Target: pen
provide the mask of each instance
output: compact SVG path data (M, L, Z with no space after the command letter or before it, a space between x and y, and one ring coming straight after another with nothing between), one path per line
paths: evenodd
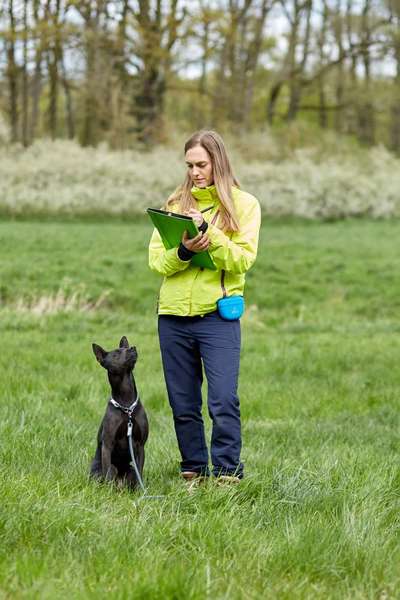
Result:
M200 211L202 213L204 213L214 208L214 205L213 205L211 206L210 206Z

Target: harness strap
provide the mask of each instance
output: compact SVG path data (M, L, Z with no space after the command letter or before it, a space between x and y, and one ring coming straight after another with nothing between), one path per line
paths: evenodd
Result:
M111 397L110 400L111 403L114 407L119 409L128 415L128 423L127 432L128 444L131 458L131 462L130 464L133 468L135 472L137 480L143 492L143 499L160 499L166 496L148 496L141 476L135 459L132 440L133 425L132 418L132 414L140 399L139 394L137 394L137 398L129 407L125 407L121 405Z

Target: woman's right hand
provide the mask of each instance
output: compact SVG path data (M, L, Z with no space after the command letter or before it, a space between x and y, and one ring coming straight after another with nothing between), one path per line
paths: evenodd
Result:
M204 233L200 231L198 235L191 239L188 236L186 231L185 231L182 238L182 242L185 247L189 250L193 252L198 253L207 250L209 246L210 242L207 233L203 234Z

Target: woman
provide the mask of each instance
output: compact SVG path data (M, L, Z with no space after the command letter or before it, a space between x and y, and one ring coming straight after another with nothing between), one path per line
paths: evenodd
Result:
M241 427L239 401L237 393L240 352L240 320L223 320L217 309L217 301L224 296L243 295L246 271L252 266L256 257L260 224L260 207L255 197L241 190L233 172L221 137L214 131L203 130L193 134L184 146L187 173L184 182L167 201L167 209L191 216L201 232L191 240L185 233L179 248L165 250L157 229L153 231L149 251L149 264L151 269L164 276L158 303L158 331L165 379L181 456L181 473L186 481L209 475L208 454L201 411L202 401L201 388L204 369L208 384L208 409L212 421L211 458L214 475L223 481L238 482L243 476L243 465L240 459L241 443ZM206 250L212 256L216 271L191 265L193 254Z

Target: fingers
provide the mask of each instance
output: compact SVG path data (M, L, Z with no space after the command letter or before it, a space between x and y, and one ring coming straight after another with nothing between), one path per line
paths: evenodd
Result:
M201 216L202 213L196 209L190 208L189 210L184 213L188 216Z
M197 244L201 242L203 238L203 233L201 232L199 232L199 234L195 236L192 240L195 243L193 244Z
M195 252L200 252L208 249L209 245L209 240L208 235L201 232L196 236L192 239L188 238L187 232L185 231L182 238L182 242L188 250Z
M187 217L188 216L193 219L197 226L202 225L200 224L204 221L202 213L192 208L190 209L184 213Z
M209 243L209 239L207 235L203 235L198 244L198 245L202 247L207 246L208 248Z
M200 252L205 250L208 249L209 245L209 239L207 235L205 235L201 237L201 239L194 244L192 250L196 252Z
M188 235L187 231L185 230L181 241L187 246L192 245L200 240L202 236L202 232L200 232L193 238L189 238Z

